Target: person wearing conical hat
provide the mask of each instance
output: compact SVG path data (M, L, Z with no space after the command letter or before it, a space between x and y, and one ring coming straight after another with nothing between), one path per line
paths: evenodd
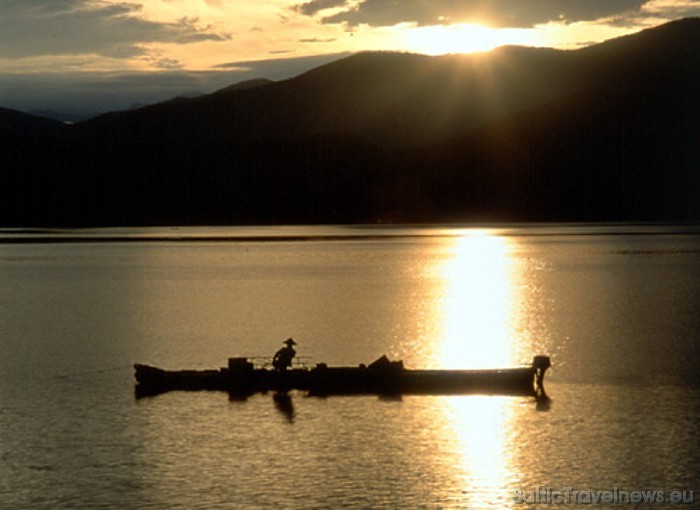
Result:
M292 360L296 354L296 352L293 347L293 346L298 344L291 338L289 338L283 342L286 346L278 350L274 355L272 363L274 368L279 371L283 371L292 365Z

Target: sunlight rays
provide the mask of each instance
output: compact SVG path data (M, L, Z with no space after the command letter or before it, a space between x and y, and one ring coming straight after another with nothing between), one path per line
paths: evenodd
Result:
M413 51L430 55L436 55L454 53L471 53L488 51L500 46L513 44L517 45L536 46L541 44L537 34L531 30L517 29L495 29L475 24L455 24L447 26L440 25L410 28L405 29L402 36L404 45L407 51Z

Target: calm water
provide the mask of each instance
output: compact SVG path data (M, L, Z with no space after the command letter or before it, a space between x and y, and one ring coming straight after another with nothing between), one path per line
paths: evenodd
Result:
M700 501L700 239L699 229L658 227L541 227L497 229L349 229L317 227L311 228L92 231L79 243L0 244L0 508L270 508L312 508L516 508L513 491L571 487L581 490L695 490ZM545 407L527 398L480 397L406 397L396 400L362 397L309 398L293 393L290 411L263 394L238 403L223 393L174 393L134 400L132 363L143 362L169 368L214 368L225 365L227 357L271 355L289 335L299 341L299 355L334 364L368 363L384 353L413 367L491 367L527 364L534 354L549 354L554 364L544 383L553 401ZM121 236L148 236L140 242L127 242ZM4 233L0 240L21 237L22 233Z

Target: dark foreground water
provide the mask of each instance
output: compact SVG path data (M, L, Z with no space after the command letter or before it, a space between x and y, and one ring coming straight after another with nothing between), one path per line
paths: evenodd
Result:
M700 500L700 239L698 229L663 227L551 227L452 229L311 228L151 230L71 232L71 243L55 243L54 235L4 232L0 245L0 508L517 508L550 489L576 498L575 491L605 491L626 507L659 507L670 497ZM172 393L136 401L131 364L141 362L169 368L218 368L231 356L270 356L289 335L299 341L299 355L334 364L368 363L384 353L412 367L475 368L527 364L534 354L550 354L554 363L545 383L552 402L545 406L527 398L483 397L407 397L391 400L368 397L311 398L294 392L286 403L261 394L243 402L229 400L227 393Z

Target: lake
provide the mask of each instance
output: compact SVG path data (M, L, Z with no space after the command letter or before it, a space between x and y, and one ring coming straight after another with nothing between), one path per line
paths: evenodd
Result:
M638 498L677 498L682 506L700 498L700 228L687 226L530 225L487 227L318 227L121 229L28 232L5 230L0 236L0 508L521 508L549 490L572 496L577 491L609 491L623 507L650 507ZM133 362L169 368L219 368L232 356L270 357L287 337L294 337L301 362L353 365L370 362L384 354L413 368L484 368L528 365L535 354L549 354L553 364L544 381L549 403L523 397L464 396L344 397L315 398L292 392L287 403L262 394L238 402L222 392L174 392L137 400L134 396Z

